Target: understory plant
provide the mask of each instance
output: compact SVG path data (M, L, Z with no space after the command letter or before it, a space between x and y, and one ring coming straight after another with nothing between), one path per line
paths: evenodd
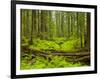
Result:
M34 57L36 58L31 59L31 60L26 57L22 58L21 61L21 69L38 69L51 68L59 68L72 67L78 67L83 65L79 62L74 63L72 62L67 61L68 58L67 58L63 56L51 56L49 59L48 57L46 58L38 56Z

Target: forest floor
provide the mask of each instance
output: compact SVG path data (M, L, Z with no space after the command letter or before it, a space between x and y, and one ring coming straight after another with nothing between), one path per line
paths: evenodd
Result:
M29 43L25 43L25 41L21 46L21 61L20 65L21 63L20 67L22 70L27 69L37 69L52 68L58 68L73 67L89 66L90 66L90 54L89 50L86 49L88 48L80 48L80 43L78 39L76 40L67 40L63 39L57 40L59 39L55 40L44 40L36 39L35 41L35 38L33 42L30 46Z
M52 68L61 68L70 67L74 67L89 66L90 64L90 53L88 52L84 52L80 53L82 52L78 53L80 52L76 53L65 53L59 52L58 54L58 52L50 54L49 52L49 54L42 52L43 53L40 52L36 53L32 52L35 54L29 53L31 54L23 54L25 55L21 57L21 67L22 71L24 69L37 69Z

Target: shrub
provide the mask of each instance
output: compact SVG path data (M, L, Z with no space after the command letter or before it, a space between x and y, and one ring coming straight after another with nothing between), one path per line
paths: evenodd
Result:
M22 39L22 41L20 42L24 43L28 43L29 42L29 38L28 40L27 38L23 36Z
M23 58L21 61L21 69L38 69L51 68L58 68L71 67L76 67L81 66L83 65L79 62L75 63L71 62L69 62L65 59L67 58L63 56L51 56L51 60L46 59L42 57L37 56L32 60L31 61L35 61L35 62L31 64L27 63L30 61L28 60L27 60Z
M34 44L29 47L42 50L56 50L60 48L59 45L52 41L42 40L37 40L37 43L35 40L35 43L32 43Z
M72 52L77 51L80 46L80 43L78 39L74 40L69 40L65 42L61 45L61 50L68 51L68 52Z
M61 44L65 42L66 40L67 39L63 37L57 38L58 37L52 39L52 41L54 41L56 43L60 45Z

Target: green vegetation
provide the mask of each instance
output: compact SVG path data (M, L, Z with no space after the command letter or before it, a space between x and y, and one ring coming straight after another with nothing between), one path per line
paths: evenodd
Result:
M35 10L21 9L21 65L21 69L28 69L53 68L58 68L71 67L75 67L87 65L90 65L90 60L84 59L80 61L75 62L75 57L77 58L81 58L82 56L67 56L61 55L59 56L55 54L59 53L63 54L64 53L73 53L71 54L79 53L90 52L90 13L84 12L77 12L61 11L37 10ZM73 61L70 61L68 60L73 59ZM85 58L87 58L86 56ZM47 55L48 54L50 55ZM53 54L55 55L52 55Z
M41 57L37 56L37 57L31 60L30 59L29 57L22 58L21 65L21 69L37 69L41 68L39 69L44 68L57 68L70 67L79 67L83 65L79 62L75 63L71 62L68 62L66 57L62 56L52 56L52 60L48 60L43 57ZM29 62L29 60L30 60L30 61Z
M66 39L62 38L64 39L60 38L56 38L52 40L45 40L35 39L32 41L32 45L30 45L28 44L28 40L24 38L23 45L27 45L30 47L28 48L35 49L44 51L53 50L60 50L68 52L76 52L80 50L79 47L80 49L80 43L79 39L70 40ZM72 51L72 49L73 49L73 50Z

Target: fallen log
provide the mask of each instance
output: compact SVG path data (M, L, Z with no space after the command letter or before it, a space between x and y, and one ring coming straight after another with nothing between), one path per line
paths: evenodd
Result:
M76 59L74 59L74 62L82 61L86 59L89 59L90 61L90 56L84 56Z
M25 53L29 54L27 53L31 52L31 54L33 54L35 56L40 56L47 57L51 55L54 56L58 55L56 56L64 56L69 57L73 59L74 59L74 56L78 58L79 59L75 59L75 61L78 61L83 60L87 58L89 58L90 54L90 52L80 52L70 53L63 51L65 52L61 51L57 52L59 51L54 51L53 49L52 53L48 53L44 51L38 50L37 49L25 48L26 51L30 51Z
M62 53L52 53L52 55L56 55L69 56L81 56L90 55L90 53L89 52L85 52L84 54L84 52L76 53L64 53L60 52Z
M46 56L44 55L48 56L46 55L52 55L65 56L83 56L90 55L90 52L80 52L76 53L78 52L73 53L61 52L57 53L59 52L53 51L52 53L48 53L44 51L34 49L30 49L30 50L32 54L36 54L36 55L40 54Z

